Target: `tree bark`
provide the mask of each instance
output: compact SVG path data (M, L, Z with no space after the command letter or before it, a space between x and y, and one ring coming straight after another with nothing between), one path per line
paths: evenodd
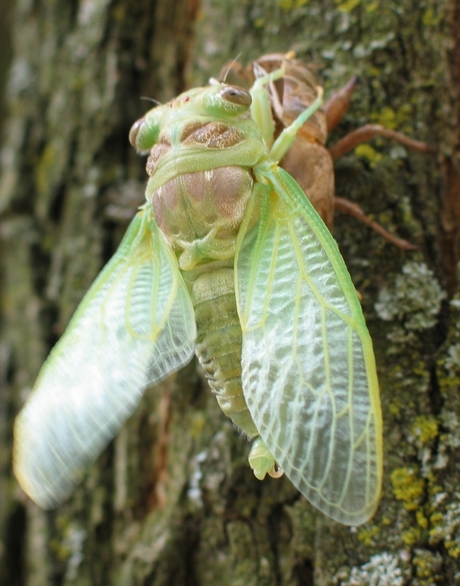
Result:
M9 116L5 122L0 181L0 241L2 329L0 343L0 583L15 586L75 585L150 586L393 585L429 586L459 583L460 529L459 455L460 439L460 300L457 269L460 252L459 171L460 1L266 0L157 0L65 3L16 0L12 37L14 53L6 93ZM391 231L419 246L418 251L401 251L355 219L337 212L334 232L360 295L376 350L384 421L385 474L382 501L375 518L358 529L340 526L314 510L286 479L257 481L247 465L248 444L222 414L194 362L163 384L148 390L138 410L91 469L70 500L55 511L45 513L27 499L13 479L10 460L13 419L23 403L50 348L60 336L82 296L115 249L137 205L142 203L146 180L143 162L126 143L129 128L150 106L138 100L143 95L165 102L187 87L204 84L232 57L246 63L262 54L293 49L315 68L328 96L356 74L360 79L348 114L330 139L330 143L366 122L387 126L437 147L437 155L414 153L385 139L377 139L336 161L336 195L348 198Z

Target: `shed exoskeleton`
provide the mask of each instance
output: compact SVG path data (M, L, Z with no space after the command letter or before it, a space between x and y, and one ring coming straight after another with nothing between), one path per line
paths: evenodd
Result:
M354 75L345 86L332 94L322 108L318 109L297 133L295 140L280 162L280 166L288 172L297 181L328 227L332 230L335 210L339 210L355 217L380 234L383 238L404 250L416 250L417 246L389 232L385 228L365 214L357 204L347 199L335 196L334 173L333 162L362 143L370 140L376 136L382 136L398 142L412 150L423 153L435 153L435 149L425 143L413 139L401 133L377 124L367 124L352 131L331 147L326 146L328 135L340 122L349 107L351 95L356 86L357 79ZM252 87L255 80L283 67L284 75L280 78L271 81L266 87L272 114L271 129L268 134L272 141L304 110L315 100L317 83L315 74L310 67L295 57L294 51L286 54L277 53L267 54L252 62L245 68L238 62L229 62L221 69L220 78L231 79Z

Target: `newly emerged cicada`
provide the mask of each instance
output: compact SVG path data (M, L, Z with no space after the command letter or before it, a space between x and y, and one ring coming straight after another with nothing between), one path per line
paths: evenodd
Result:
M382 472L381 418L377 379L372 344L351 278L331 234L293 178L276 164L291 147L298 130L320 106L320 97L273 141L270 106L263 86L284 75L282 68L258 79L250 91L223 82L187 91L166 105L155 107L133 126L129 138L139 152L148 152L146 202L133 220L119 248L82 301L67 330L46 361L31 395L16 421L14 463L17 478L30 497L45 508L54 507L69 495L88 463L97 456L138 405L146 386L162 380L188 362L195 351L222 409L253 443L248 461L258 479L283 472L311 503L336 521L358 526L373 516L379 500Z

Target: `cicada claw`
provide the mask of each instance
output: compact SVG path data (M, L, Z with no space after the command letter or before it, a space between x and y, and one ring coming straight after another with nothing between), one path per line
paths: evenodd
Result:
M284 474L284 470L276 463L275 463L272 469L268 473L270 477L275 478L279 478L283 476Z

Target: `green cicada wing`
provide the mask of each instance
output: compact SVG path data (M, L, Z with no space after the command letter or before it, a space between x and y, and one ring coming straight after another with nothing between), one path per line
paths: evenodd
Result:
M68 496L90 462L94 460L137 406L147 385L161 380L184 365L192 357L196 332L193 309L189 295L179 272L176 259L146 208L134 218L117 252L95 281L74 315L65 334L54 348L45 363L30 397L15 422L14 468L19 481L31 498L44 508L53 508Z
M300 492L325 514L342 523L357 525L369 519L378 505L382 471L381 418L375 363L371 341L351 279L333 238L295 181L283 170L275 167L259 173L251 209L247 213L237 244L236 285L238 308L243 332L242 383L249 410L263 440L276 461Z

